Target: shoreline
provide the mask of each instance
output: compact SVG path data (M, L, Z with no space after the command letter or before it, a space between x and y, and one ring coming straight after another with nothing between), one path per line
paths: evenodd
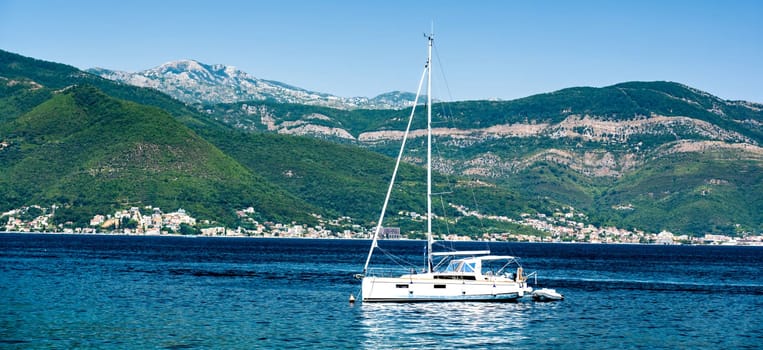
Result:
M101 232L89 233L59 232L32 232L10 231L0 231L0 235L38 235L83 236L106 236L129 237L176 237L193 239L200 238L239 239L282 239L305 240L337 240L360 241L370 241L372 238L353 238L331 237L275 237L253 236L229 236L221 235L217 236L195 235L169 234L134 234ZM671 244L649 243L613 242L574 242L552 241L545 242L529 241L500 241L478 240L463 241L459 240L442 240L439 242L445 242L456 243L460 242L483 243L512 243L535 244L558 244L605 245L623 245L656 246L715 246L740 247L744 246L755 247L763 247L763 242L759 242L755 241L730 244L697 244L677 243ZM383 241L419 241L424 242L427 240L402 238L400 239L379 239Z

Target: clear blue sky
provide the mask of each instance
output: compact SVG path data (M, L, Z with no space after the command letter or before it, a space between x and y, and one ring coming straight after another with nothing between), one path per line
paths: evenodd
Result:
M650 1L323 1L131 0L127 1L39 0L0 0L0 48L28 56L72 65L81 68L101 67L132 72L152 68L168 61L187 58L211 64L218 63L233 65L259 78L275 80L312 90L343 96L372 96L394 90L415 91L426 53L424 33L434 21L437 50L451 95L438 97L457 100L495 98L512 99L574 86L605 86L625 81L669 80L683 83L726 99L741 99L763 103L763 1Z

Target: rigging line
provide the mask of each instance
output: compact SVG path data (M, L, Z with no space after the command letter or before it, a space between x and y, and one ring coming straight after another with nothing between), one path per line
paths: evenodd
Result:
M448 167L445 163L445 158L442 154L442 150L440 147L440 142L435 142L441 138L437 137L433 144L434 150L437 155L437 159L439 159L442 166L438 172L444 177L446 190L436 193L432 193L432 195L438 195L442 203L442 215L444 223L446 230L447 234L450 234L450 230L449 225L447 222L448 214L444 204L443 194L452 194L455 192L453 183L455 181L450 173L453 169L448 169ZM452 122L446 121L441 122L450 124Z
M432 193L432 195L443 196L441 195L449 194L453 194L453 192L451 191L445 191L447 192L442 192Z
M433 46L436 58L437 58L440 75L444 84L447 96L447 100L444 102L453 102L454 100L445 72L443 62L439 55L439 51L437 50L437 46ZM455 125L453 119L453 113L449 103L438 103L440 108L443 120L440 123L450 127L450 128L455 129ZM454 189L455 186L453 182L458 180L453 179L447 171L444 172L448 189L451 192L455 192ZM436 151L438 155L439 159L443 159L440 148L436 145ZM434 144L439 146L439 142ZM450 171L455 172L455 168Z
M443 217L446 219L441 221L445 222L444 223L446 229L446 233L449 235L451 234L448 222L447 217L446 209L444 201L443 196L439 196L440 198L442 208L443 212Z
M442 204L442 220L437 220L443 222L447 234L451 234L447 219L449 216L445 207L444 202L444 195L454 193L451 178L448 169L441 168L439 172L445 179L445 184L446 190L431 194L439 197ZM438 146L438 142L433 142L434 144L435 151L438 155L438 159L443 163L445 158L441 155L441 150Z
M479 214L480 213L479 208L480 210L479 205L477 201L476 195L473 186L470 186L472 196L475 207L475 211ZM485 231L485 224L484 226L482 215L478 215L477 217L480 224L480 227L483 232Z
M370 260L374 250L377 246L378 237L381 231L386 210L392 191L401 161L414 116L425 78L428 72L431 72L429 59L428 59L419 82L416 96L414 102L403 137L393 173L389 184L378 222L377 226L374 232L371 246L363 269L363 273L366 273Z
M439 193L442 209L442 216L441 225L444 225L446 234L451 235L450 226L447 220L448 216L449 218L442 194L454 193L455 191L454 181L456 181L451 173L455 169L449 169L445 161L446 158L443 155L443 151L441 147L442 143L436 141L441 138L436 136L433 143L437 157L442 165L439 172L444 177L445 183L446 191ZM453 119L447 117L451 115L448 103L439 103L442 118L438 124L444 125L447 127L453 127ZM440 73L444 81L447 81L441 64L439 64L440 69ZM446 82L446 88L450 101L452 98L449 88ZM442 63L437 53L438 62ZM449 110L445 110L447 106Z
M449 173L455 169L447 169L447 166L444 161L445 157L443 157L439 142L433 142L437 156L443 166L439 171L445 178L446 187L448 192L455 192L453 182L454 181ZM434 50L441 76L444 83L448 98L447 102L453 101L453 96L450 90L447 77L446 78L439 52L436 45L432 45L433 50ZM445 103L438 103L441 109L442 120L437 124L443 124L452 126L452 119L447 117L452 115L449 104ZM446 217L445 212L443 212L443 216ZM448 111L444 110L447 106ZM428 93L433 94L430 90ZM434 138L439 139L439 136ZM442 197L440 197L441 201Z
M447 93L448 97L448 101L453 101L453 99L449 85L446 77L445 76L443 61L439 58L439 53L436 46L433 45L434 50L441 76L442 76L443 80Z
M441 149L439 146L440 142L435 142L435 151L442 165L442 166L439 172L441 174L444 176L447 190L443 193L455 193L454 187L455 188L454 182L457 181L451 173L453 173L456 171L452 164L450 165L446 165L445 158ZM452 126L452 122L448 123Z
M450 102L454 101L453 100L452 94L446 77L443 64L436 46L434 46L435 55L439 64L438 65L445 87ZM443 116L450 116L452 117L447 119L450 123L451 128L455 129L455 122L450 104L448 103L440 103L441 111L442 109ZM479 206L477 200L475 191L473 186L469 186L476 212L479 213ZM455 192L454 187L449 176L446 176L447 183L451 191ZM478 216L481 231L485 232L485 226L482 217ZM453 173L457 173L457 169L453 169ZM461 149L456 144L454 148ZM438 156L440 156L440 151L438 147ZM461 157L459 158L463 159L466 157Z
M411 263L404 259L395 255L384 249L380 247L377 248L382 252L382 253L399 266L407 268L416 267L416 265Z

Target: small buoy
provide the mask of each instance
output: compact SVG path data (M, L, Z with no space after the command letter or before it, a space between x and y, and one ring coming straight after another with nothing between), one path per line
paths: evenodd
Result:
M355 298L353 294L350 294L349 301L350 304L354 304L355 300Z

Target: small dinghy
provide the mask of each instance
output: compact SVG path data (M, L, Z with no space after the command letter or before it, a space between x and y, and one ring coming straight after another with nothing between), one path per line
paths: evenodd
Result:
M538 301L559 301L564 299L563 295L559 293L554 289L544 288L535 290L532 294L533 300Z

